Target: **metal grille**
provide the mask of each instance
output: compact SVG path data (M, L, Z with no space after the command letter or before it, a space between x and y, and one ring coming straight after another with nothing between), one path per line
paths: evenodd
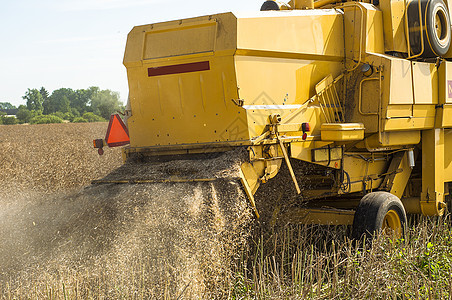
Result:
M343 109L335 85L343 76L343 74L333 80L332 74L327 76L315 86L316 94L318 100L323 114L327 123L345 123L345 119Z

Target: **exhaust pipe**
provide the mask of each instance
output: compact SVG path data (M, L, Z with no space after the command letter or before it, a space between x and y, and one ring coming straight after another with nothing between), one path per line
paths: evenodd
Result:
M409 149L411 150L408 150L408 163L411 169L413 169L415 166L415 160L414 153L413 149Z

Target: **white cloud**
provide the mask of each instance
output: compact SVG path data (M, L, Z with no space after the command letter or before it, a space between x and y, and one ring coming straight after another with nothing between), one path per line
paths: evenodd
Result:
M164 2L161 0L80 0L76 1L70 0L59 1L57 5L59 9L63 11L76 11L99 10L104 10L125 8L132 7L154 4Z

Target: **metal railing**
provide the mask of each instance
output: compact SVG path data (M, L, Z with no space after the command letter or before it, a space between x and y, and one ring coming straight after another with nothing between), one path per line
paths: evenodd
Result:
M336 84L339 80L343 78L344 74L342 74L333 80L332 74L326 77L316 85L316 97L319 102L321 109L327 123L345 123L344 111L336 89Z
M422 13L421 2L422 1L418 0L419 24L420 28L421 48L419 54L410 55L412 54L410 40L410 29L408 23L408 5L407 0L404 0L405 16L404 16L407 46L408 53L408 57L405 59L411 59L419 57L422 55L425 49L423 33L423 24ZM427 14L427 9L426 12Z

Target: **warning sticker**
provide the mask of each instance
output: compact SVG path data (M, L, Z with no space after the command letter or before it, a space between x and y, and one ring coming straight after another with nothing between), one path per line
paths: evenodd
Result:
M447 81L448 85L447 83L448 94L448 98L452 98L452 80L449 80Z

